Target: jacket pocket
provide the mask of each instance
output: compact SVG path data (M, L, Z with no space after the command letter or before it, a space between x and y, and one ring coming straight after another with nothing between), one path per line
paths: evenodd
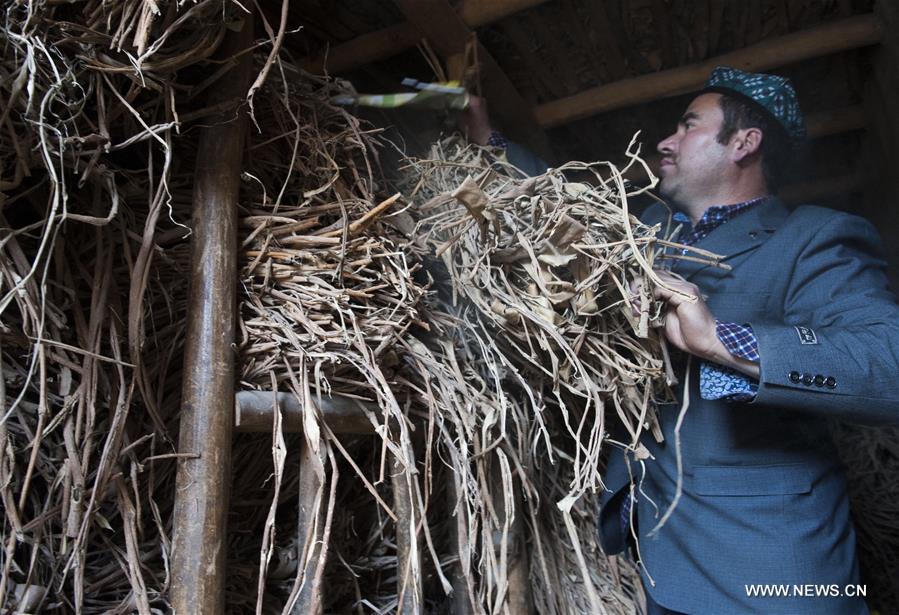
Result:
M815 476L811 468L804 464L776 464L759 466L699 466L694 469L693 487L696 494L712 496L753 496L798 494L809 493L812 489Z

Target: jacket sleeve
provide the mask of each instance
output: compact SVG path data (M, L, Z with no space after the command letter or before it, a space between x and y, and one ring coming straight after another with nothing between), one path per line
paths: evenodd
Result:
M899 307L888 285L879 237L873 226L862 218L846 214L829 217L802 249L793 269L785 300L784 322L751 322L758 340L761 370L756 404L820 413L849 421L872 424L899 424Z
M520 170L527 176L537 176L545 173L549 165L541 158L527 148L515 142L510 141L507 145L506 151L506 155L508 162Z

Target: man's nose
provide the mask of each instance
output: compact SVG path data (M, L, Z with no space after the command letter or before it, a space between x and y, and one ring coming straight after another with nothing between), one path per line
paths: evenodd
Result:
M675 138L676 134L669 135L670 136L658 143L657 147L657 151L662 154L665 155L674 153Z

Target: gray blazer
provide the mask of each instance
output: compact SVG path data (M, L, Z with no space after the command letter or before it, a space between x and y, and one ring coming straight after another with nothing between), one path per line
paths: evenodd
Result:
M899 308L888 286L877 231L860 217L812 206L802 206L791 214L776 198L752 209L714 230L696 246L727 256L731 271L678 260L672 269L700 287L717 319L751 324L759 343L761 373L757 398L751 403L702 400L698 388L698 361L694 360L689 381L690 402L680 431L683 473L682 495L673 514L657 533L651 533L675 496L677 472L674 429L680 405L663 405L658 409L666 443L656 444L648 434L643 440L654 459L646 461L644 476L639 463L628 464L639 483L637 514L645 583L655 600L667 608L690 613L867 613L863 598L845 595L845 586L860 582L845 482L827 426L828 417L872 424L899 424ZM606 553L618 553L625 547L618 517L629 474L626 457L617 452L610 457L599 534ZM762 598L747 595L747 584L788 584L788 596ZM669 212L658 204L645 213L643 221L667 228ZM827 592L827 597L801 597L797 592Z

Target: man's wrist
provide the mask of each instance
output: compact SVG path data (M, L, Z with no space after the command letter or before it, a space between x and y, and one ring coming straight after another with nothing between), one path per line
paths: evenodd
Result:
M739 357L733 355L716 335L714 342L708 355L702 358L724 366L731 368L753 378L758 379L760 374L760 370L758 361L752 361Z

